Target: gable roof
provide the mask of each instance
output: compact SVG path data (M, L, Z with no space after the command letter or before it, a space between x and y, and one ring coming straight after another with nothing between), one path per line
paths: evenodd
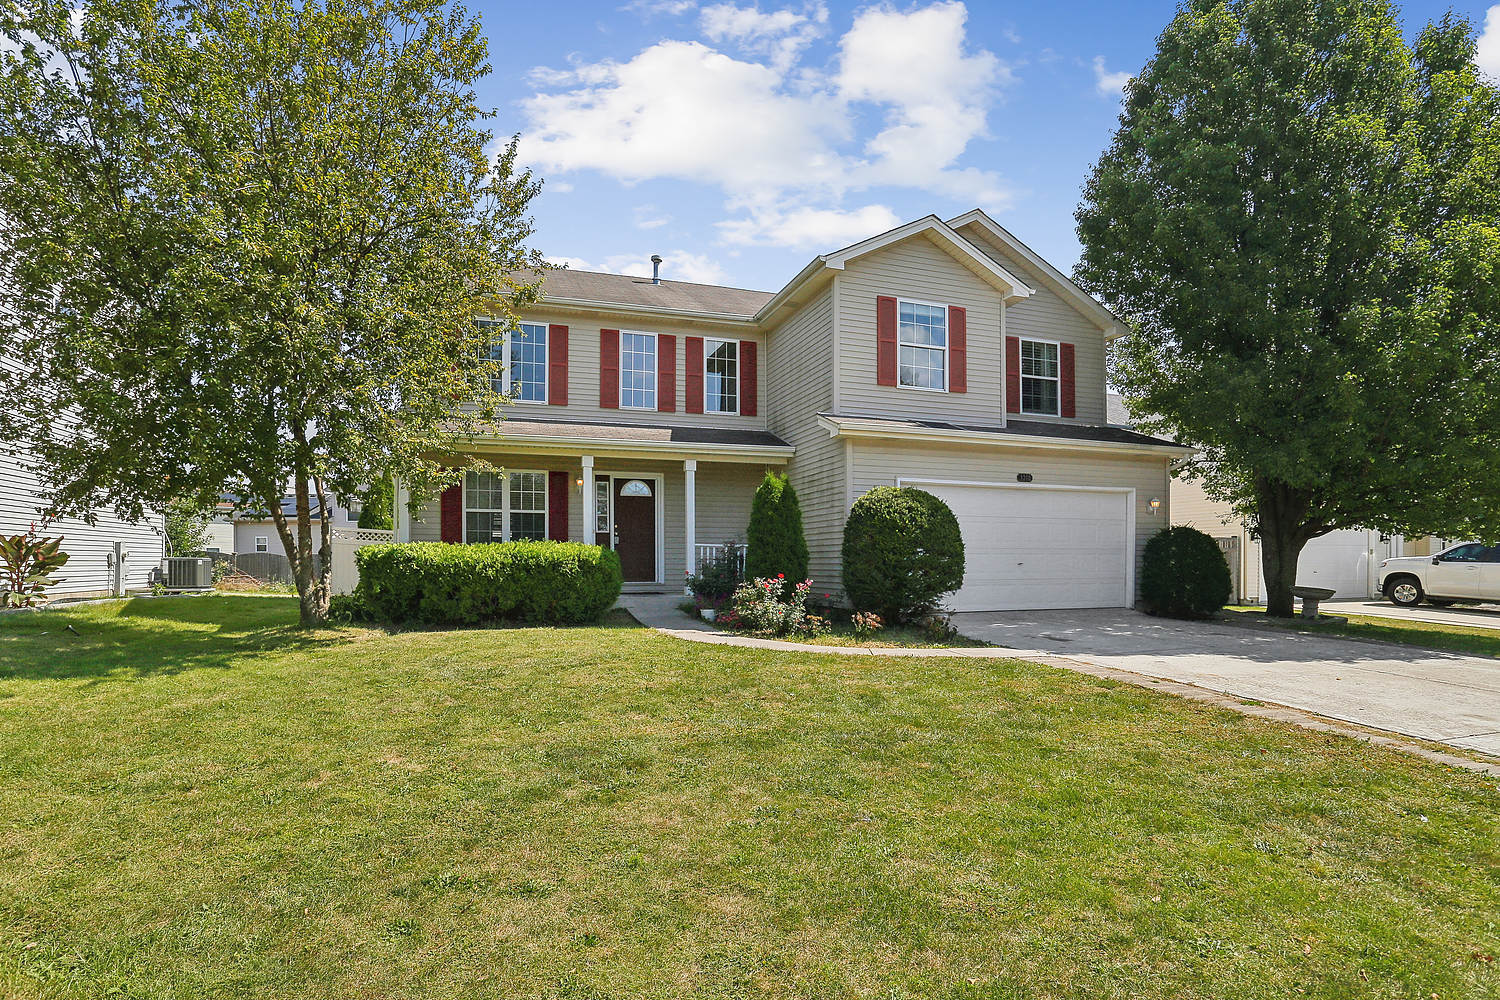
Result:
M1106 333L1107 339L1115 339L1125 333L1125 324L1101 303L981 210L977 208L948 221L948 225L955 231L971 224L976 225L1041 274L1059 291L1064 299Z
M545 299L555 304L583 307L633 308L655 312L676 312L711 316L747 322L774 296L772 292L668 280L654 283L650 278L570 269L549 270L541 275Z
M914 237L926 236L962 262L972 265L973 269L1001 291L1008 305L1034 294L1034 290L969 241L935 215L928 215L834 252L816 257L757 312L757 320L764 321L791 298L808 282L831 270L842 270L853 260Z

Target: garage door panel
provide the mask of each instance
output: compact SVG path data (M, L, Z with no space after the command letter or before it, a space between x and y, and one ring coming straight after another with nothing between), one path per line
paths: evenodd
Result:
M948 601L957 610L1012 610L1122 606L1128 603L1128 503L1121 493L990 486L918 485L946 501L960 522L966 550L965 584Z

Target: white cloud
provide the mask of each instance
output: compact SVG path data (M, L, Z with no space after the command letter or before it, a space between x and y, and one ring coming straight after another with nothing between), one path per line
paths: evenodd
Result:
M721 236L726 243L742 245L773 245L804 249L834 250L893 228L902 222L895 212L885 205L869 205L861 208L849 210L802 207L786 211L767 209L752 212L745 218L724 221L718 224Z
M728 273L716 262L707 256L679 249L662 253L661 277L665 281L678 281L707 284L725 284L728 280ZM649 277L653 273L649 255L620 254L605 258L604 269L612 273Z
M705 284L723 284L729 279L726 270L707 255L679 249L661 253L663 260L661 275L662 279ZM550 256L543 258L549 263L577 270L650 277L653 272L649 254L612 254L597 265L579 257L561 256Z
M1480 70L1500 82L1500 3L1490 7L1486 14L1485 25L1478 38L1478 47L1476 60Z
M620 9L635 12L647 17L658 15L679 16L694 10L697 6L696 0L633 0Z
M947 194L996 202L1001 184L993 174L979 171L947 172L972 140L985 136L987 109L996 96L997 88L1013 81L1013 72L989 51L965 52L967 8L951 0L905 13L881 6L862 12L842 40L837 85L846 100L871 102L888 107L886 126L865 147L875 158L867 167L866 183L927 187Z
M785 9L763 13L758 7L740 7L730 3L719 3L701 9L699 16L700 31L711 41L733 43L746 52L769 56L773 67L783 71L792 65L803 50L822 34L828 16L826 7L819 3L804 13Z
M1103 96L1120 96L1128 82L1133 78L1134 74L1123 71L1111 72L1107 71L1104 56L1096 56L1093 61L1093 68L1097 92Z
M863 9L837 43L837 58L830 66L808 60L808 45L826 29L827 12L822 3L774 11L722 2L700 9L698 28L711 43L663 39L622 62L609 60L532 73L537 92L520 104L528 125L522 141L522 158L547 176L591 169L628 184L659 178L691 181L720 187L731 210L742 214L721 228L726 240L800 246L817 230L841 238L864 228L882 206L844 209L845 196L880 185L909 188L996 210L1007 204L1011 194L1000 175L960 164L970 143L987 135L987 112L1013 78L1013 70L988 51L968 48L964 3L944 0L904 12L885 5ZM861 141L859 124L873 120L873 134ZM786 226L780 236L770 222Z
M637 228L647 230L659 228L668 224L672 221L671 216L662 213L653 205L639 205L634 210L634 222Z

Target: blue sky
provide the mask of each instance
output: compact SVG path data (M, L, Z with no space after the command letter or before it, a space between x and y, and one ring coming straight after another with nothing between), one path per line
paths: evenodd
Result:
M498 109L497 134L521 133L523 156L548 182L534 206L538 246L547 257L589 269L643 274L653 251L666 257L664 277L777 289L814 256L931 212L947 217L981 206L1060 268L1070 270L1079 253L1071 219L1087 169L1110 140L1123 79L1143 65L1176 5L1156 0L1038 4L943 0L913 3L765 2L706 0L521 3L492 1L473 8L484 17L494 69L480 96ZM1500 5L1488 1L1452 7L1485 28L1480 62L1500 78ZM1407 3L1402 9L1409 33L1449 8L1438 3Z

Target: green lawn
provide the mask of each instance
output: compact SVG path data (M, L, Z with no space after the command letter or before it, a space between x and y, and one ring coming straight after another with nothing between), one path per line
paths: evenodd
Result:
M1310 621L1298 617L1293 619L1278 619L1267 616L1263 608L1254 606L1238 606L1225 609L1254 623L1317 633L1338 635L1495 657L1500 657L1500 630L1405 619L1401 620L1370 616L1348 615L1345 622L1324 620Z
M1500 793L1494 779L1068 672L1015 661L854 657L689 644L630 626L389 634L371 630L297 631L293 599L251 596L142 601L0 620L0 996L665 998L1462 997L1500 993Z

